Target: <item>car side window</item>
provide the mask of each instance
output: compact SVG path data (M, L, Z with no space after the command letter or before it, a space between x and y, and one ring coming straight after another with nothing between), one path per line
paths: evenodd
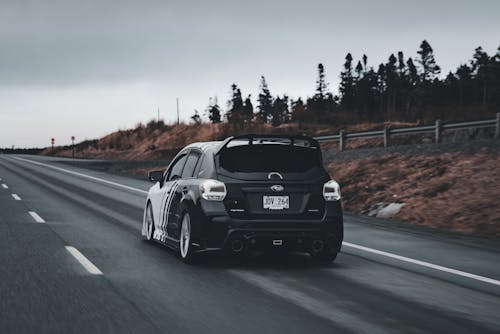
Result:
M181 177L182 175L182 170L186 161L187 155L184 155L177 159L177 160L173 165L169 171L167 181L169 181L177 179Z
M196 151L191 151L188 157L187 158L186 163L184 169L182 173L182 178L184 179L193 177L194 171L200 157L200 153Z
M199 178L200 174L200 173L203 169L201 168L206 165L205 159L205 155L201 154L199 158L198 162L195 168L193 176L195 178Z

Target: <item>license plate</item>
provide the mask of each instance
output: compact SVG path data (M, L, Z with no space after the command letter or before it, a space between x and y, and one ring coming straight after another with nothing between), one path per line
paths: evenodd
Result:
M265 209L274 210L278 210L289 209L289 196L263 196L263 208Z

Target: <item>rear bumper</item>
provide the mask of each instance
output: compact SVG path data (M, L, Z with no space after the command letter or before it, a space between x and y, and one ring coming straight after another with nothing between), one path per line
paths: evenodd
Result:
M343 222L342 215L338 215L333 217L325 217L320 220L281 220L277 219L269 220L245 220L232 218L226 215L220 216L208 217L204 225L203 237L200 244L202 249L231 249L234 242L241 242L246 249L263 250L309 251L315 241L321 241L326 246L335 251L339 252L343 238Z

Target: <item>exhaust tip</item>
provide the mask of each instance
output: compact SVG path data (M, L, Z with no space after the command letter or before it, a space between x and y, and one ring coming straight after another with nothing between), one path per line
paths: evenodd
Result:
M324 248L324 241L322 240L314 240L312 243L312 251L316 253L317 253L321 252Z
M244 248L244 244L240 239L236 239L231 242L231 250L236 253L242 252Z

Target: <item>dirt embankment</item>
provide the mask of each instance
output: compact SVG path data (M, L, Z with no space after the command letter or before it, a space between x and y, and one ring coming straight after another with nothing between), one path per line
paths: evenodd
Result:
M448 152L442 152L438 144L417 149L396 151L371 155L367 152L358 156L335 158L327 165L331 175L341 183L345 210L352 212L368 214L376 214L378 209L385 207L391 203L404 203L399 212L395 214L394 219L422 225L443 228L458 231L500 236L500 142L496 141L478 142L463 151L449 145Z

